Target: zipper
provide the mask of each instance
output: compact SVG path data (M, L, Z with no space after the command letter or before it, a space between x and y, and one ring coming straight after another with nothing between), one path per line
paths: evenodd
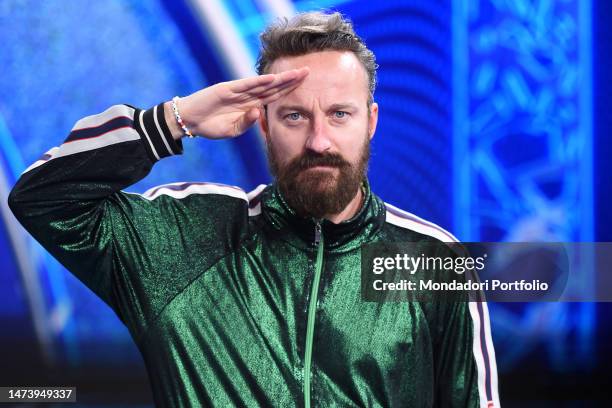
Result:
M314 331L316 309L318 298L318 292L322 268L323 260L324 243L322 234L321 221L315 221L315 238L314 242L317 250L314 279L312 285L309 305L308 309L307 326L304 365L304 402L305 408L310 408L311 404L311 377L312 355Z

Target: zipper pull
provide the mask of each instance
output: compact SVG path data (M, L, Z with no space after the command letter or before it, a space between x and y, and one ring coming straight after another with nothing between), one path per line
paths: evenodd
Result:
M320 221L316 221L315 224L315 246L318 246L320 242L321 236L321 225Z

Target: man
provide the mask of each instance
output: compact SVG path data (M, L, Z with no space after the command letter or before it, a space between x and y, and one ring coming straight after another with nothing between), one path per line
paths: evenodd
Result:
M258 64L260 76L218 84L145 111L121 104L77 122L64 144L51 150L25 171L9 197L11 209L29 232L86 285L111 306L130 331L146 362L156 403L161 406L411 406L498 406L496 375L486 304L461 302L434 306L416 302L384 303L363 302L360 297L360 247L369 242L452 241L452 236L438 227L384 203L371 192L366 176L370 140L375 132L379 108L373 101L376 65L374 57L340 14L307 13L269 27L262 36L263 49ZM181 137L191 133L214 139L238 136L257 121L264 135L275 183L247 194L238 188L206 183L176 183L151 189L143 195L125 193L120 190L144 178L156 161L182 151Z

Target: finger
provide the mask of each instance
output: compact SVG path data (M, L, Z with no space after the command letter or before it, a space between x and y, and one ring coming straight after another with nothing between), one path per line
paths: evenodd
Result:
M290 82L285 82L271 88L255 96L261 101L266 99L275 94L280 93L279 97L280 96L286 95L301 85L306 75L308 75L308 71L304 71L306 72L300 75Z
M303 68L289 70L276 74L278 78L279 82L283 82L297 80L301 80L305 78L309 73L309 67L301 67Z
M266 105L280 98L281 97L286 95L298 88L301 83L296 83L289 86L282 88L275 92L269 93L260 97L258 102L262 105Z
M258 97L271 91L273 92L277 89L297 83L301 83L306 76L308 75L309 71L307 68L302 68L282 72L278 74L269 74L275 76L274 80L271 82L262 83L250 89L243 91L243 93L247 93L253 97Z
M243 133L251 126L256 122L260 115L260 111L259 108L253 108L248 111L235 123L234 132L234 137L238 136Z
M270 89L265 92L259 94L255 97L260 101L267 98L272 95L279 93L286 94L290 92L300 86L302 82L290 82Z
M265 86L271 83L276 79L276 75L272 74L266 74L242 79L229 82L231 92L241 93L246 92L258 87Z

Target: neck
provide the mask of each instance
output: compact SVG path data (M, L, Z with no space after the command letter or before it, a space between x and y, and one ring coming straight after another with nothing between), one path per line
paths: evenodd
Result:
M336 214L334 214L324 217L333 223L338 224L353 217L359 211L363 204L364 196L363 190L360 186L357 191L356 195L342 211Z

